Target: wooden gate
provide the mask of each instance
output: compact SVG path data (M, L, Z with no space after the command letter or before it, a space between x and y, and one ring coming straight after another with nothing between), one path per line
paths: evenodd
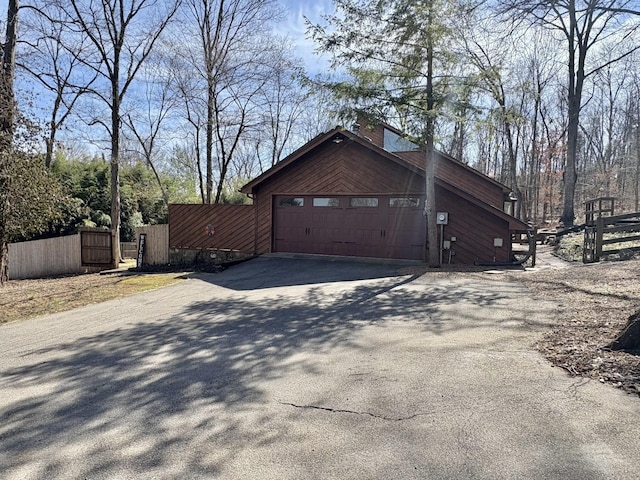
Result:
M113 264L112 249L111 232L102 230L83 230L80 232L81 238L81 261L83 266L109 266Z

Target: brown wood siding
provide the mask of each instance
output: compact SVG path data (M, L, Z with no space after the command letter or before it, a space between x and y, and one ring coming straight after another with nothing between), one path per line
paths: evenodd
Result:
M469 193L488 204L503 210L503 187L482 174L455 160L441 155L437 167L436 176ZM384 125L377 125L372 131L361 121L360 135L369 139L377 146L384 148ZM425 152L395 152L395 154L412 164L423 170L425 169Z
M465 191L486 203L502 210L503 208L503 188L478 172L474 171L455 160L441 156L436 169L436 176L461 190ZM396 155L424 170L425 154L422 152L401 152Z
M483 262L493 261L494 254L497 262L505 262L509 260L510 254L510 235L508 222L504 221L472 203L438 186L436 190L437 211L449 212L449 223L444 228L444 240L450 240L452 236L457 237L457 241L452 243L452 250L456 253L453 259L453 263L462 264L473 264L478 261ZM503 248L494 248L494 238L503 238ZM445 251L443 262L448 263L448 252Z
M445 159L441 159L438 165L436 176L444 180L462 190L465 191L486 203L502 210L503 208L503 191L502 187L487 180L454 161Z
M255 253L255 207L251 205L206 205L196 204L192 205L178 204L171 204L169 208L169 247L180 249L228 249L248 253Z
M270 252L272 248L272 226L273 222L272 197L277 194L366 194L421 194L424 190L422 176L413 173L373 152L364 149L348 141L338 144L328 143L314 151L312 155L303 157L283 171L260 184L256 192L257 212L258 217L257 248L258 253Z
M384 129L382 125L378 125L372 128L365 123L367 122L360 122L360 129L358 135L369 140L375 145L379 147L384 148Z

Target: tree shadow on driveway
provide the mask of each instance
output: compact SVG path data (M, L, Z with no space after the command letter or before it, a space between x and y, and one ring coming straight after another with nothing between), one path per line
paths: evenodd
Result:
M510 309L518 288L497 282L494 289L462 282L429 285L429 280L412 276L391 276L372 268L367 281L355 282L347 275L325 271L318 278L323 281L313 285L308 273L296 279L294 274L268 282L268 275L248 277L252 269L244 267L228 277L204 276L205 281L224 287L168 316L144 318L125 327L30 352L18 367L0 370L0 391L11 391L11 399L0 404L0 463L18 479L19 472L36 472L35 478L112 478L123 474L159 478L187 478L219 475L239 450L273 444L288 436L288 425L279 423L264 409L270 399L269 382L303 370L312 376L318 366L300 353L327 353L337 346L357 350L362 347L352 340L360 329L393 321L414 324L426 336L483 328L500 323L504 328L522 329L522 320L499 314ZM299 287L291 291L276 290L256 296L257 282L263 289L287 285ZM361 280L364 274L358 271L353 275ZM269 261L258 267L269 269Z

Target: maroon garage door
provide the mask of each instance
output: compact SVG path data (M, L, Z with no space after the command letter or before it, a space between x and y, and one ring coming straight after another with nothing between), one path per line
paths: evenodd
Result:
M280 252L313 253L321 254L411 259L422 260L425 232L425 223L423 213L423 198L416 196L377 196L373 195L361 196L278 196L274 198L274 250Z

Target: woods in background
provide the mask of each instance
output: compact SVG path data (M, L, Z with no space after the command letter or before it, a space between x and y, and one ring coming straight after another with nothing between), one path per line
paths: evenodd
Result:
M23 237L66 230L80 224L113 225L113 215L124 223L120 239L129 238L130 223L163 221L168 202L247 202L237 191L240 185L270 167L316 135L341 123L349 128L357 113L367 111L416 137L432 131L435 147L510 186L518 197L516 215L537 225L580 224L583 201L600 196L616 196L618 211L640 211L640 46L636 3L631 1L571 0L488 2L430 0L422 11L445 11L432 33L437 40L437 58L431 75L420 75L421 48L430 43L406 45L405 54L395 57L389 45L380 45L381 59L373 48L349 62L348 49L364 44L366 28L375 18L397 22L380 29L398 33L394 42L419 38L416 22L399 25L402 15L387 15L403 7L403 2L336 1L336 13L308 26L308 32L334 61L333 69L317 67L315 60L296 58L294 41L281 27L288 13L276 0L185 0L173 3L154 0L113 0L58 2L10 2L20 21L6 23L5 58L2 111L9 114L10 147L43 167L44 182L59 182L60 198L46 225ZM378 93L391 87L390 76L395 76L395 85L410 87L411 99L396 95L390 103L361 95L363 85ZM103 179L100 189L118 187L98 202L84 193L81 178ZM345 28L340 45L323 45L319 32ZM8 183L10 155L0 165L0 182ZM346 12L362 16L347 25L336 21ZM5 77L10 59L15 57L15 78ZM122 211L112 210L114 200L122 202ZM351 86L337 92L334 85ZM37 191L35 201L46 201Z

